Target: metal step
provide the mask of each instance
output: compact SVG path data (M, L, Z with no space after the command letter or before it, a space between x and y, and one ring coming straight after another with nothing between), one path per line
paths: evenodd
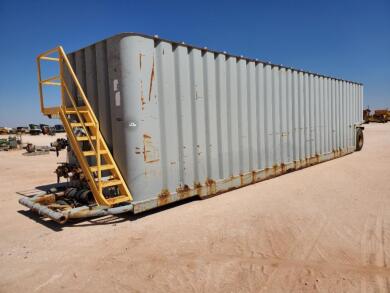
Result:
M77 114L77 112L82 113L80 114L85 114L90 112L87 110L81 110L75 111L77 110L68 109L70 110L65 110L65 113L68 114Z
M112 198L108 198L106 199L110 205L118 204L118 203L130 201L130 198L128 196L124 195L120 195Z
M70 123L70 124L72 128L77 127L83 127L83 124L82 123ZM87 127L95 126L95 124L91 122L85 122L84 125Z
M83 155L86 156L96 156L96 152L92 150L93 151L83 151ZM106 150L100 150L100 153L101 155L108 154L108 151Z
M115 168L114 165L110 164L105 164L107 165L102 165L100 166L100 170L104 171L105 170L110 170ZM95 172L98 171L98 166L90 166L89 168L91 172Z
M121 181L117 179L112 179L114 180L102 181L101 182L102 188L108 188L106 187L116 186L121 184Z
M80 141L88 141L88 137L86 136L80 136L75 138L77 139L75 140ZM96 140L96 136L90 136L91 141L92 140Z

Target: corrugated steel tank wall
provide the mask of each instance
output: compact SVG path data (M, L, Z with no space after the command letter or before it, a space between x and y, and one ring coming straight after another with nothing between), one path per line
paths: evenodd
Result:
M218 187L209 193L245 184L233 181L227 184L229 178L238 178L244 174L254 174L258 170L269 170L277 168L296 168L311 164L314 157L318 162L353 151L355 147L355 125L362 123L363 86L359 84L260 62L146 37L133 35L119 35L69 55L71 62L100 122L103 135L108 143L113 148L114 156L127 182L135 200L140 201L167 194L174 195L183 190L194 190L191 194L196 194L196 188L214 183Z

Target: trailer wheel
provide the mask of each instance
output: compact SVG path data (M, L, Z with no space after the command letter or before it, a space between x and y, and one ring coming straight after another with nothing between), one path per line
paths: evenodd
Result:
M359 151L362 149L364 141L363 132L361 128L357 128L356 133L356 149L354 150Z

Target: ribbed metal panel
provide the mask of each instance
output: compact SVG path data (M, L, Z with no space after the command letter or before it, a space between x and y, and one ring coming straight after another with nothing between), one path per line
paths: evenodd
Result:
M136 212L194 195L205 196L248 184L352 152L355 148L355 127L362 122L363 88L360 84L221 53L136 34L122 34L70 54L70 60L100 122L103 135L114 152L114 156L134 197Z

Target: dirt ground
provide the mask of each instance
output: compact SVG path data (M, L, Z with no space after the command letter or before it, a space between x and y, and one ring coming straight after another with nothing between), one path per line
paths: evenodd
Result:
M366 126L363 151L205 200L195 200L135 217L127 215L120 218L109 217L80 222L63 226L44 220L29 212L17 202L19 196L15 192L55 182L54 169L57 161L64 161L64 153L57 159L54 152L47 156L23 157L20 151L0 153L1 170L0 179L0 292L103 292L287 292L390 292L390 124L371 124ZM49 141L54 139L40 136Z

